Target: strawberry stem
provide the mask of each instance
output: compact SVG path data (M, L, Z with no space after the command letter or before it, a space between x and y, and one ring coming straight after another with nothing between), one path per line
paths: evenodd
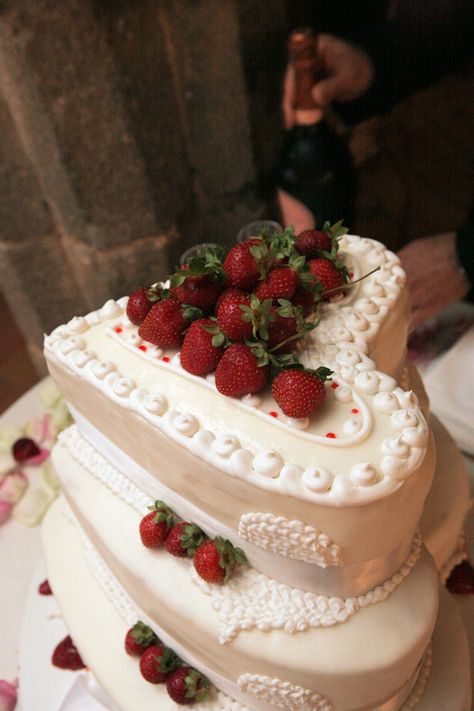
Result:
M341 285L328 290L323 292L324 295L331 294L329 293L339 291L342 289L346 289L351 287L355 284L363 280L374 273L380 270L381 266L377 266L377 267L355 280Z

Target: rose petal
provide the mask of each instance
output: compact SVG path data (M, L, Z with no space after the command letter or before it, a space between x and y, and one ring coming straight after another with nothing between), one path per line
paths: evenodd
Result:
M16 705L17 699L17 691L18 683L16 682L10 683L4 680L0 680L0 711L13 711Z
M4 478L0 484L0 500L14 504L21 498L28 484L28 480L24 473L18 470L17 470Z
M0 525L6 522L10 516L13 506L10 502L0 500Z
M48 458L50 454L50 450L45 448L40 447L40 453L24 461L25 464L34 466L41 464Z

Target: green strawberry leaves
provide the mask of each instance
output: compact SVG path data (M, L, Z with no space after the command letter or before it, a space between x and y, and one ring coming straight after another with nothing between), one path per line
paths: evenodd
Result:
M195 669L191 669L185 678L186 693L184 698L189 699L194 699L198 702L204 702L209 697L210 681Z
M224 582L226 582L234 570L237 565L248 565L248 560L243 550L233 545L230 540L217 536L213 540L219 555L219 565L225 572Z
M190 522L188 525L184 526L180 541L181 547L186 550L188 557L193 557L197 549L208 537L198 526Z
M268 324L276 319L272 311L272 299L266 299L261 302L255 294L251 294L250 301L250 306L243 304L239 306L242 312L241 317L243 321L252 323L252 334L254 338L261 338L265 340L269 339Z
M167 530L170 530L174 523L174 514L172 510L162 501L156 500L153 505L147 508L151 511L155 511L156 514L153 520L153 523L166 522L166 526Z
M157 637L150 627L141 621L139 621L133 626L131 634L136 643L140 646L147 647L157 642Z
M162 656L156 658L156 665L158 671L164 674L168 674L178 669L182 664L181 660L172 649L168 647L164 647Z

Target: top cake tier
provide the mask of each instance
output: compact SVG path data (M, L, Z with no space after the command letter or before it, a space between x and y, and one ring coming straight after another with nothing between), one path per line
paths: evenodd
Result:
M44 341L50 371L71 405L83 434L116 465L122 452L136 465L135 479L145 472L145 481L158 481L177 504L177 512L191 504L199 525L243 542L251 562L260 570L308 590L333 591L346 595L377 584L397 570L408 554L433 474L433 455L428 428L414 393L402 390L395 381L402 368L406 346L407 308L405 278L397 257L375 241L347 235L340 240L340 251L354 279L379 265L381 269L354 286L345 297L322 306L319 326L305 339L299 359L308 367L326 366L335 371L323 407L307 419L287 418L274 401L269 390L239 399L222 396L216 389L213 375L198 378L181 368L179 352L163 349L143 341L125 314L127 298L107 302L103 308L55 329ZM274 559L280 555L287 560L282 569ZM162 493L146 483L152 496Z

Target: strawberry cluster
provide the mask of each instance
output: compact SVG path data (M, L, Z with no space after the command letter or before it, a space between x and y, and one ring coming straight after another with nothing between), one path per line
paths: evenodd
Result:
M348 231L339 222L332 226L327 223L322 230L307 230L296 236L290 227L282 234L270 236L265 232L233 247L224 258L216 251L205 249L169 278L167 288L139 289L130 296L127 313L131 321L139 326L139 334L143 339L163 348L181 348L180 359L183 368L194 375L205 376L215 371L216 390L227 396L240 396L260 392L272 378L272 394L284 413L291 417L307 417L325 401L324 381L332 374L326 367L315 371L303 368L294 352L297 341L316 326L319 303L340 294L348 281L347 269L338 258L338 239Z
M201 578L207 582L215 584L221 584L226 582L237 566L247 563L246 556L240 548L234 547L231 542L218 536L211 539L197 526L193 523L185 521L176 522L174 512L162 501L155 501L154 505L150 507L150 513L146 514L140 522L139 529L140 537L144 546L151 548L157 548L164 545L169 553L177 557L185 557L192 558L195 569Z
M171 648L166 646L155 634L152 629L139 620L134 626L127 631L125 638L125 651L131 656L139 657L140 672L145 680L154 684L165 683L168 694L178 705L188 705L205 700L208 696L210 688L210 681L196 670L186 665L182 661Z

